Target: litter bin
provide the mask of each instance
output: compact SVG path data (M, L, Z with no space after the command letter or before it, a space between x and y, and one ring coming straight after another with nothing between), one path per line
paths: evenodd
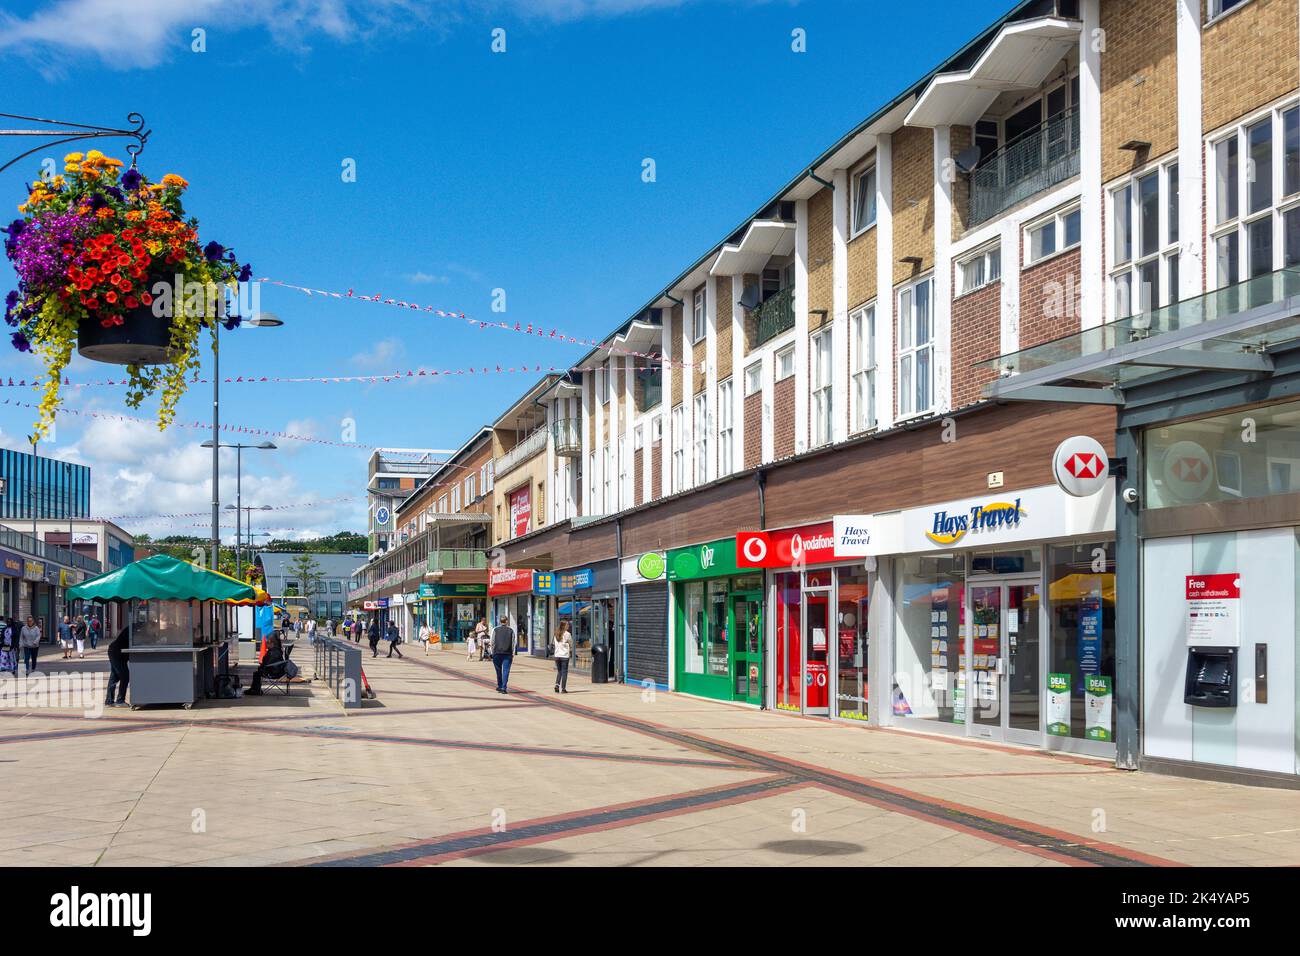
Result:
M592 683L608 683L608 646L596 643L592 648L592 654L591 677Z

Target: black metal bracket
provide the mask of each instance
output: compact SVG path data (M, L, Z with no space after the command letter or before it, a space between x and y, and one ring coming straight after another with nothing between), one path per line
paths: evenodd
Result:
M1128 458L1108 458L1108 465L1109 473L1113 478L1122 481L1128 478Z
M38 145L21 153L0 166L0 172L31 155L45 149L72 142L109 137L125 137L136 141L127 145L126 150L131 157L131 167L135 168L138 155L143 149L152 131L145 128L145 119L138 113L132 112L126 117L132 128L116 128L14 114L0 113L0 119L9 119L38 124L37 128L25 129L0 129L0 137L37 137L43 139Z

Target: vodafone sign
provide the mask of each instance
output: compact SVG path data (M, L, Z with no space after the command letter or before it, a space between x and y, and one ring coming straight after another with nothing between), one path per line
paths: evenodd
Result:
M1059 444L1053 456L1053 472L1056 483L1061 490L1074 497L1089 497L1104 489L1110 476L1108 455L1103 446L1090 436L1072 436Z
M740 532L736 538L736 565L741 568L789 568L798 564L811 565L835 560L833 522L825 522L799 528L765 532Z

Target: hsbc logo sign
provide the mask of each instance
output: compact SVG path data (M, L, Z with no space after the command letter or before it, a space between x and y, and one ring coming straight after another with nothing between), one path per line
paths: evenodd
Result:
M1089 497L1103 490L1110 478L1108 453L1099 442L1088 436L1072 436L1059 444L1053 456L1053 473L1057 485L1062 491L1074 497Z

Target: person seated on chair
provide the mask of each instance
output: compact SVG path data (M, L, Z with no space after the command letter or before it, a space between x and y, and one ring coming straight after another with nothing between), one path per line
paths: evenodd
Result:
M259 666L254 672L250 688L246 693L250 695L262 695L261 682L265 673L275 673L282 668L287 671L289 663L285 657L280 637L276 633L267 637Z

